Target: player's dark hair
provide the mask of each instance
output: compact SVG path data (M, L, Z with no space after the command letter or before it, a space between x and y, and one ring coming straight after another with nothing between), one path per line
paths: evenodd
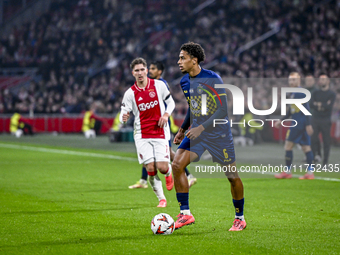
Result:
M136 58L131 62L130 67L132 70L135 66L135 65L139 64L143 64L146 68L147 67L147 63L146 60L140 57Z
M191 57L199 59L198 60L198 64L203 61L205 60L205 54L204 50L200 44L192 42L188 42L188 43L183 44L180 49L181 50L186 51Z
M164 69L164 64L162 62L158 61L154 61L152 62L151 63L151 64L156 66L159 71L160 69L163 73Z

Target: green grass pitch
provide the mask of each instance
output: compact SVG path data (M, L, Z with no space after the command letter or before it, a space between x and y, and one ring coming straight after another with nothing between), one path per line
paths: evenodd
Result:
M150 229L151 219L157 214L163 212L170 214L174 219L179 212L175 192L164 189L168 202L168 208L156 208L158 201L151 188L140 190L130 190L126 188L140 178L141 168L137 162L133 144L110 144L105 136L91 140L75 135L54 136L40 135L18 139L5 135L0 135L0 254L340 254L340 190L339 173L322 173L315 175L321 178L328 177L332 179L304 180L276 180L270 175L242 175L245 189L245 216L248 228L241 232L228 232L234 216L229 184L226 178L200 178L197 184L190 189L190 208L196 219L196 223L176 231L170 236L154 236ZM239 164L259 164L261 160L279 164L283 163L283 149L281 145L264 144L252 147L237 148L236 154ZM335 164L340 151L339 148L333 148L331 161ZM297 163L302 152L298 152L294 155Z

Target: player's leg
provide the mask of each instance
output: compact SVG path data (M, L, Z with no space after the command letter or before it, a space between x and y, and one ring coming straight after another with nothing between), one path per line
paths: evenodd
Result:
M170 154L168 141L167 141L163 139L153 139L152 142L154 153L155 155L156 167L160 172L161 173L165 175L166 187L169 191L172 190L174 183L172 175L172 168L170 162Z
M323 149L324 153L323 161L323 165L327 165L328 163L329 156L331 143L331 120L324 120L323 123L321 130L323 141Z
M230 183L230 187L233 200L233 204L235 208L235 218L232 226L228 231L242 231L246 227L246 223L244 217L243 211L244 205L244 191L243 184L238 174L236 163L235 151L233 143L233 140L231 136L227 136L224 138L219 138L215 140L210 140L203 145L208 151L212 157L213 161L219 163L224 171Z
M174 185L174 182L172 174L172 168L170 163L166 161L163 162L157 162L156 165L157 169L165 176L166 186L167 190L171 191Z
M306 163L310 165L307 167L307 173L303 176L299 177L299 179L314 179L314 168L312 166L314 158L312 150L310 145L302 145L302 149L306 156L307 161L308 162ZM309 140L309 137L308 138Z
M166 205L166 201L163 190L162 185L162 183L157 174L157 170L155 161L154 146L150 143L149 139L135 139L135 143L137 151L138 159L139 163L145 165L149 178L149 182L151 186L159 201L159 205L157 206L163 207L167 206Z
M175 224L175 228L178 229L186 225L189 225L195 222L195 220L190 211L189 206L189 186L188 182L187 177L184 170L186 166L190 164L191 160L192 161L199 156L195 153L184 149L177 149L174 160L172 163L172 167L174 175L176 194L177 199L180 207L180 214L177 216L178 218Z
M155 163L154 158L153 158L150 160L146 161L145 165L149 176L149 182L151 186L159 201L159 205L156 207L166 207L167 203L166 204L166 199L163 190L162 183L157 174L156 161Z
M129 185L129 189L144 188L148 188L147 181L148 174L146 169L144 165L142 169L142 174L141 179L134 184L130 186Z
M293 152L294 142L287 140L286 139L284 147L285 151L285 159L286 169L287 171L282 172L279 174L273 175L278 179L288 179L292 178L291 169L291 167L293 159Z
M197 178L194 177L189 171L187 167L184 168L186 169L184 169L188 180L189 186L189 188L195 184L197 183ZM175 156L175 152L171 149L170 150L170 158L172 162ZM171 144L170 142L169 145Z
M246 228L246 222L245 222L243 210L244 210L244 191L243 184L240 177L239 176L237 171L236 162L233 162L232 164L224 166L221 167L228 170L225 173L230 183L232 197L233 199L233 204L235 208L235 219L233 223L233 226L228 230L231 231L240 231Z
M314 157L315 155L316 162L321 162L321 147L319 138L319 134L321 131L321 127L319 124L318 119L317 121L314 117L312 120L313 133L311 137L311 146Z

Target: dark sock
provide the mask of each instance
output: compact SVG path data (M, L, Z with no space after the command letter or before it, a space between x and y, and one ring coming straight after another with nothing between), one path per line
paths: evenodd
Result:
M312 170L312 166L310 165L313 163L314 155L313 157L313 153L314 152L310 151L306 153L307 164L309 164L308 169L310 171Z
M187 177L188 175L189 177L190 173L189 171L186 166L185 169L184 169Z
M233 204L234 204L236 216L243 216L244 202L244 198L240 199L242 200L237 200L233 199Z
M142 175L141 179L147 180L148 175L147 171L145 167L143 167L142 171Z
M289 170L290 170L293 159L293 151L287 151L286 149L285 155L286 165Z
M176 193L177 198L180 208L180 210L189 210L189 202L188 204L189 197L189 193Z

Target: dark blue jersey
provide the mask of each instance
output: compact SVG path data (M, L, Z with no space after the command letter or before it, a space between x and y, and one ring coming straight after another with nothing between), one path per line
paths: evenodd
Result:
M221 77L213 71L207 70L202 68L200 73L194 78L189 76L189 74L184 75L180 82L181 87L184 93L190 108L192 119L192 127L196 127L202 124L207 122L211 117L222 105L225 107L227 106L226 97L226 93L225 89L216 89L214 84L223 84ZM216 125L214 128L213 125L207 126L205 130L200 134L208 138L214 138L224 136L231 136L230 126L228 119L227 110L224 115L217 119L224 119L228 121L227 124ZM206 98L206 105L202 104L202 97Z
M310 125L310 116L305 115L295 104L294 105L290 105L288 109L287 114L285 117L285 118L289 118L293 119L297 122L297 126L291 128L302 129L300 130L305 129L306 125ZM297 93L292 93L291 96L292 99L296 98L297 99L305 98L306 95L304 93L296 92ZM303 104L303 105L309 112L310 110L310 108L308 103L309 102Z

